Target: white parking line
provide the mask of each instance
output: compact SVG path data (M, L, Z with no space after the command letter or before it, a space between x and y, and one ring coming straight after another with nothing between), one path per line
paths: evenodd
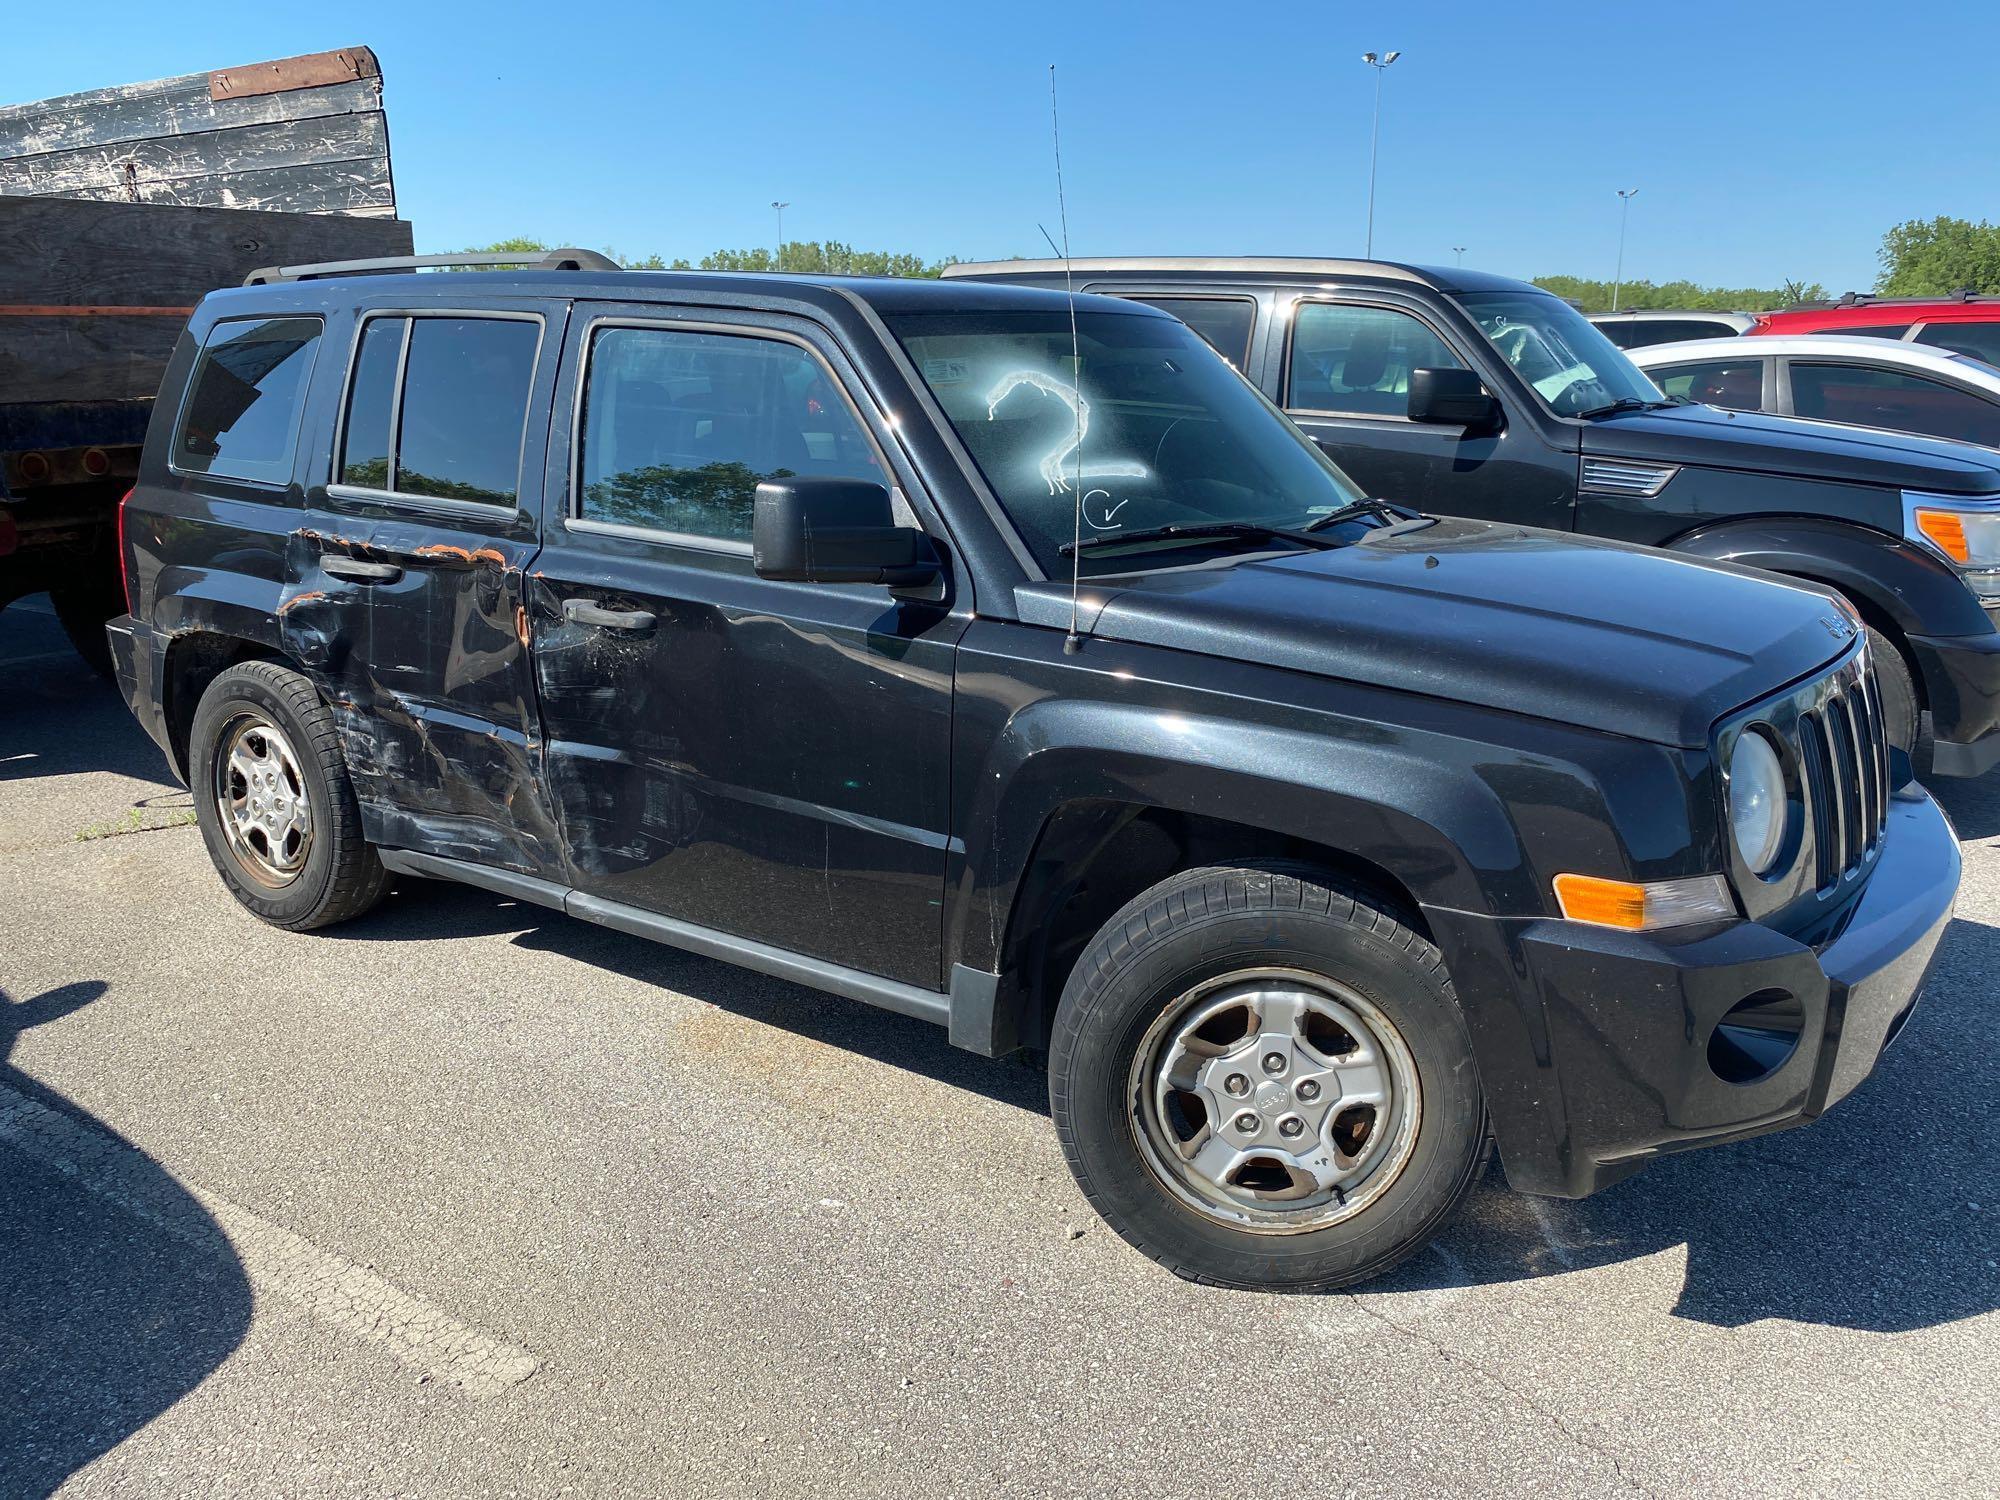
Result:
M471 1395L493 1395L530 1378L540 1363L532 1353L468 1326L374 1273L212 1193L171 1180L133 1147L0 1085L0 1144L10 1145L76 1181L82 1187L183 1241L212 1249L212 1238L196 1204L228 1237L255 1293L279 1295L335 1329L381 1345L400 1363L421 1376L455 1384Z

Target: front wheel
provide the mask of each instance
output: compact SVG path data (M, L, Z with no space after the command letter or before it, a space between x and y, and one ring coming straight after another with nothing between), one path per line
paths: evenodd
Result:
M1298 866L1190 870L1151 889L1114 916L1080 958L1059 1007L1050 1053L1052 1111L1068 1162L1094 1207L1132 1245L1189 1279L1247 1289L1322 1290L1371 1279L1425 1243L1469 1193L1485 1151L1486 1111L1465 1025L1438 951L1378 902Z
M1891 744L1909 754L1914 772L1920 779L1930 773L1930 736L1926 733L1922 709L1914 675L1897 643L1872 625L1864 627L1875 672L1885 732Z

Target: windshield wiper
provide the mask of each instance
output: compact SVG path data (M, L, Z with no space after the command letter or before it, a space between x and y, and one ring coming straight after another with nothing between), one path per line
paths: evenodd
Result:
M1649 401L1641 398L1626 396L1609 403L1577 413L1579 418L1587 420L1623 411L1663 409L1677 404L1674 400L1668 399Z
M1317 517L1303 529L1307 532L1318 532L1347 521L1370 515L1378 515L1391 522L1399 522L1430 519L1418 511L1384 499L1364 498L1343 505L1324 515Z
M1080 543L1063 543L1058 551L1065 556L1123 544L1163 540L1242 539L1262 540L1275 539L1314 549L1329 549L1341 544L1325 537L1311 534L1311 529L1301 531L1247 522L1218 522L1190 524L1168 524L1135 530L1104 534L1083 538Z

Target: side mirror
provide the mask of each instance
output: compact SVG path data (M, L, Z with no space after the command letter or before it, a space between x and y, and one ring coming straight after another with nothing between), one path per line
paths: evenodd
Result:
M761 482L755 492L753 520L753 567L759 576L771 580L829 583L869 583L907 589L937 579L942 570L935 548L924 532L897 524L888 488L872 481L825 477L799 477Z
M1411 421L1426 424L1463 426L1471 431L1488 431L1501 426L1501 410L1497 399L1486 392L1475 372L1459 368L1419 368L1410 373L1406 412Z

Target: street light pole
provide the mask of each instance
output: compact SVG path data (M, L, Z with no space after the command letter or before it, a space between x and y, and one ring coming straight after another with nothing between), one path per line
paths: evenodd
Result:
M790 206L789 201L774 201L770 204L777 217L777 246L774 258L775 269L782 270L784 245L783 230L783 211Z
M1365 258L1372 258L1372 238L1379 141L1379 127L1382 91L1382 74L1402 54L1393 50L1379 55L1372 51L1364 53L1364 62L1376 71L1376 83L1371 141Z
M1622 280L1622 264L1625 247L1627 226L1629 222L1629 200L1640 190L1636 188L1616 190L1621 202L1621 223L1611 311L1618 312Z
M1461 268L1463 264L1463 257L1466 247L1462 246L1453 246L1457 259L1456 264Z

